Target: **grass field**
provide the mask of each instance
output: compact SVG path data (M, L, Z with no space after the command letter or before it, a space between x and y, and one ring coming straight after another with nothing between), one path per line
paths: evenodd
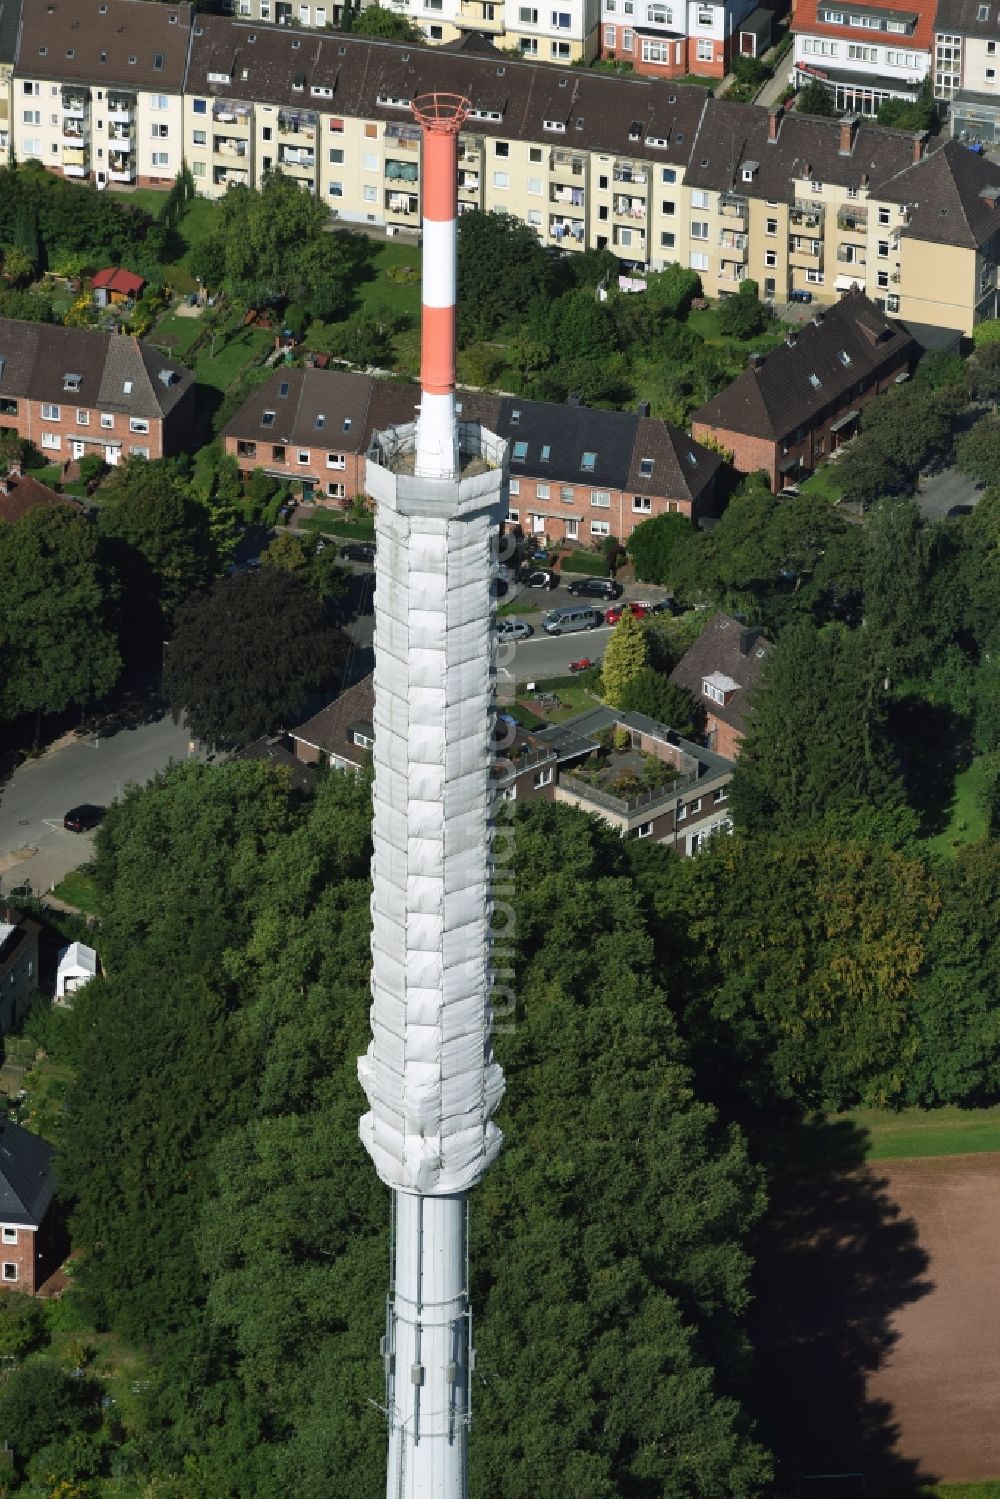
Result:
M361 310L374 317L408 317L415 321L419 318L421 289L420 284L421 253L418 247L393 240L381 246L373 261L374 279L357 283L354 290ZM390 279L389 271L412 271L412 279L406 283Z
M917 1499L1000 1499L1000 1478L978 1482L936 1485L930 1488L923 1488Z
M816 494L826 499L831 503L835 503L841 500L843 496L843 490L838 480L836 465L827 465L818 470L801 484L801 492L805 494Z
M978 1109L963 1109L948 1107L931 1110L909 1109L896 1113L877 1110L857 1110L841 1116L868 1133L867 1157L874 1161L976 1153L1000 1150L1000 1106Z
M296 518L297 527L302 530L340 537L346 540L373 541L375 536L374 517L367 517L362 520L353 520L345 513L324 507L319 507Z
M176 230L181 249L174 259L163 264L164 277L176 291L183 294L195 289L196 283L187 266L187 257L192 247L212 232L218 220L219 208L217 202L204 198L195 198L187 205ZM135 205L156 218L168 193L152 189L138 189L129 193L111 194L124 203Z
M700 335L708 344L720 346L731 345L737 348L744 348L748 351L766 352L784 342L784 331L764 332L748 340L740 340L723 334L719 327L717 306L690 311L686 320L687 325Z
M953 857L958 846L977 841L986 835L986 816L979 799L982 787L985 763L980 758L955 776L950 819L946 828L939 834L928 840L927 847L933 852L947 858Z
M88 915L98 914L98 893L93 881L89 875L82 870L75 870L69 872L62 882L52 892L56 898Z
M175 357L182 355L194 342L202 330L202 322L200 317L180 317L175 312L167 311L156 325L149 337L149 341L166 350Z
M221 337L216 344L216 352L213 358L210 341L199 354L194 367L197 381L224 392L237 380L247 366L265 350L271 347L274 335L267 330L245 327L234 333L223 343Z
M559 564L559 571L563 573L585 574L590 576L607 577L609 573L605 556L578 550L562 557Z

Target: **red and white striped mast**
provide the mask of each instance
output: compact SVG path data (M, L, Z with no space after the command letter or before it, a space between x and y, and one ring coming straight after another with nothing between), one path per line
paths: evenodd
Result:
M452 477L459 471L455 412L457 258L457 152L459 132L468 112L469 101L457 95L437 93L418 97L411 106L422 129L422 192L423 238L421 340L421 405L417 428L416 473L428 477Z

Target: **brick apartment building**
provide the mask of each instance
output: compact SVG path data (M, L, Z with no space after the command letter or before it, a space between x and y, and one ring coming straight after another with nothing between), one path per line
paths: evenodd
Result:
M638 75L678 78L691 74L723 78L739 45L740 26L756 9L755 0L601 0L601 56L630 63Z
M718 395L695 412L691 421L694 438L712 438L734 453L734 466L743 473L765 470L773 490L810 473L858 430L858 419L865 404L907 378L919 357L919 345L900 324L885 316L862 292L856 290L825 311L819 310L807 325L789 329L785 343L765 356L752 355L747 369Z
M695 521L715 511L720 458L672 425L640 413L623 413L460 391L458 416L480 421L511 443L509 522L541 540L589 544L611 534L624 540L643 519L673 510ZM365 490L365 455L373 432L413 420L420 396L416 386L333 371L306 368L280 370L254 392L222 431L224 445L246 475L259 466L278 478L300 482L310 497L331 504L349 502Z
M735 760L746 731L751 695L773 646L759 628L750 627L719 611L671 672L671 681L686 690L704 713L706 742L710 749L729 760Z
M112 467L131 454L154 460L189 448L194 419L193 374L139 340L125 335L0 318L0 431L12 431L31 442L51 461L65 463L95 452Z

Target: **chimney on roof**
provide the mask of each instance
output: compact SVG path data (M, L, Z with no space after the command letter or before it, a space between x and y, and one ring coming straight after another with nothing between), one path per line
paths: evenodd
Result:
M22 474L22 468L20 459L11 459L8 463L7 475L8 479L15 478L20 478Z
M914 133L913 138L913 153L912 158L913 164L920 162L924 154L928 133L925 131Z
M637 413L640 417L649 418L651 411L651 405L649 401L642 401L638 403L637 409Z
M839 125L839 154L843 156L852 155L858 123L858 115L849 115L842 118Z
M814 313L812 319L813 324L817 327L820 327L823 321L825 315L823 310L817 309Z
M793 347L797 341L797 330L790 328L787 333L786 338L786 342L789 347Z
M979 198L987 204L987 206L995 211L1000 203L1000 187L994 184L990 184L982 189L979 194Z
M773 144L777 142L780 127L781 115L781 111L771 108L768 113L768 128L767 139L769 144Z
M758 370L763 366L765 358L764 354L760 352L751 352L748 359L748 369L754 371Z

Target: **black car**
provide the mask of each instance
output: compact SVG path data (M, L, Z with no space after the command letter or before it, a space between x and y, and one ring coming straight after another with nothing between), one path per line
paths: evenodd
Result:
M103 807L91 804L81 804L67 811L64 818L64 829L78 833L85 832L97 826L103 818L105 809Z
M575 596L595 597L610 600L615 600L621 597L623 592L622 586L610 578L587 578L570 583L568 592Z
M559 580L556 574L546 569L524 569L520 575L521 583L531 588L548 589L557 588Z
M376 555L376 548L374 543L357 542L344 545L340 548L340 555L341 559L370 564L374 564Z

